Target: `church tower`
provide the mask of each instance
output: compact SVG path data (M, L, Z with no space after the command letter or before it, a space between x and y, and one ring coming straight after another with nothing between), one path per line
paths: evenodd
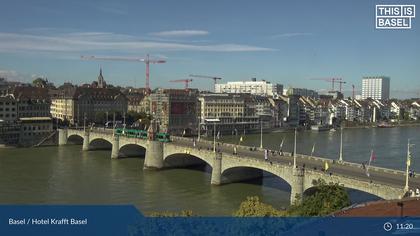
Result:
M100 68L100 72L98 78L98 88L106 88L106 83L103 77L102 72L102 68Z

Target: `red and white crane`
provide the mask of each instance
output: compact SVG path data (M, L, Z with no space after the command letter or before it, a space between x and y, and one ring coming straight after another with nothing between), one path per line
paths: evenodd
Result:
M182 82L186 85L184 85L186 91L187 90L189 89L189 83L193 81L193 79L180 79L178 80L171 80L168 82Z
M81 59L88 60L97 60L116 61L126 61L141 62L145 63L146 67L146 81L145 88L147 93L149 94L151 90L150 89L150 82L149 84L150 76L150 64L153 64L166 63L166 61L162 59L153 60L149 58L149 54L147 54L145 58L122 57L102 56L103 57L95 56L81 56Z
M213 79L214 81L214 90L216 86L215 85L217 84L217 80L221 80L223 78L211 76L201 75L197 75L191 74L188 76L198 78Z

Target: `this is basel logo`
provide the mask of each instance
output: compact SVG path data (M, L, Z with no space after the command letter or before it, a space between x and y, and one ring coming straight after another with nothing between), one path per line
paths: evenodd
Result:
M376 5L375 23L376 29L411 29L411 23L412 18L415 18L415 5Z

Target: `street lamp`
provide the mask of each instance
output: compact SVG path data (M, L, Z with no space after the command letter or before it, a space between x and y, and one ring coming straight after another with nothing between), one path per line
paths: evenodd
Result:
M263 133L262 124L262 120L260 120L260 147L262 150L263 146Z
M216 118L217 119L205 119L206 122L213 122L213 126L214 124L213 128L214 138L213 147L213 151L216 152L216 122L220 122L220 119Z
M410 144L410 139L408 139L407 149L407 153L406 168L406 179L405 184L404 191L408 191L409 189L408 181L409 179L409 168L411 164L411 154L410 147L414 146L414 144Z
M343 127L341 124L340 133L340 146L339 161L340 163L343 162Z
M197 130L198 134L197 141L200 141L200 134L201 130L200 123L200 119L199 117L197 121L198 125L198 132Z
M294 167L295 169L297 164L296 161L296 152L297 146L296 148L297 144L297 128L295 128L294 137L294 148L293 155Z
M85 128L86 124L86 117L87 119L86 115L86 111L84 114L84 122L83 127L84 133L86 130L86 126Z

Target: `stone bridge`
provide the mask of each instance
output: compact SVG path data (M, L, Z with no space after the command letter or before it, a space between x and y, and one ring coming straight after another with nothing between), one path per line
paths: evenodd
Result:
M291 202L300 201L305 191L313 187L317 180L321 179L328 183L336 183L347 188L359 190L379 197L385 199L394 199L401 198L404 194L404 186L384 181L372 181L372 179L360 177L360 175L344 174L336 173L332 174L316 169L297 167L293 166L290 162L271 161L266 161L262 158L256 158L249 154L234 155L233 153L225 150L218 152L213 152L212 148L195 147L186 139L178 137L173 137L173 141L168 143L121 136L114 136L112 132L100 131L88 131L68 129L59 129L59 145L65 145L71 136L80 136L83 140L83 150L87 151L91 149L91 143L95 140L104 140L112 144L111 158L115 159L120 157L120 149L126 145L136 145L142 147L146 150L144 165L144 169L157 169L187 166L205 162L212 168L211 179L211 184L216 185L225 184L232 182L242 181L254 178L262 177L263 171L267 172L279 177L289 184L291 189ZM403 180L403 175L392 170L385 170L383 174L390 175L395 178Z

